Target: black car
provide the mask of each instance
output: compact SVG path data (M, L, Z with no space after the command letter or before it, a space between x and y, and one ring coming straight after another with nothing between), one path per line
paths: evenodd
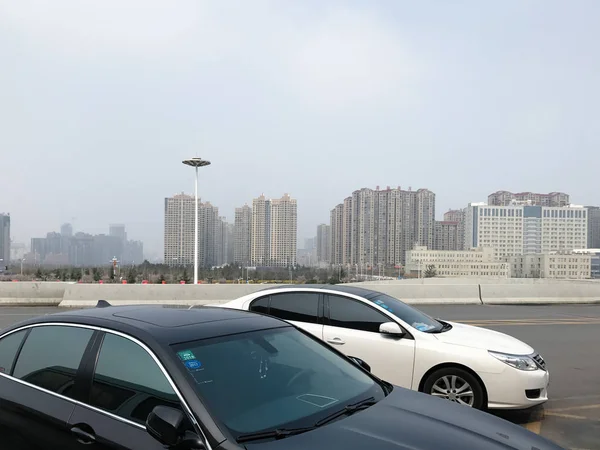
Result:
M365 363L345 356L315 338L278 319L249 312L206 307L192 310L146 306L113 307L102 302L95 308L44 316L15 325L0 335L0 447L12 450L39 449L182 449L367 449L560 449L556 445L520 427L490 415L429 396L393 386L371 375Z

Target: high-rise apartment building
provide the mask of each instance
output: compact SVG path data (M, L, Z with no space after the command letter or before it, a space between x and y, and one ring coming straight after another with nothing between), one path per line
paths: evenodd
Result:
M219 233L219 212L217 207L214 206L209 202L201 204L199 212L199 265L205 267L210 267L218 265L218 255L217 244L219 240L218 231Z
M283 198L271 200L271 230L270 245L271 243L270 257L271 265L280 267L295 266L297 261L297 200L291 198L288 194L284 194Z
M195 216L194 197L183 194L165 199L164 264L175 265L193 265L194 259L195 228L194 224ZM208 202L202 203L199 198L198 203L198 264L201 268L225 264L226 244L224 233L226 226L225 218L219 216L219 209Z
M258 266L264 266L269 265L270 261L271 237L271 200L267 199L263 194L261 196L253 200L252 213L251 257L251 264Z
M593 249L600 249L600 207L595 206L587 207L589 216L588 219L588 248Z
M320 263L330 263L330 237L331 229L330 225L324 224L320 224L317 228L317 261Z
M353 192L352 196L345 199L343 205L339 205L332 212L332 217L342 217L341 231L336 221L337 230L332 227L331 238L331 249L341 248L342 263L346 265L377 266L404 263L406 251L412 249L415 244L421 244L433 248L435 225L435 194L429 190L421 189L417 191L388 188L384 190L366 188Z
M253 219L252 214L252 208L247 205L235 209L234 234L234 262L240 264L246 265L250 263L252 247L251 243L252 233L252 223Z
M334 265L343 264L344 260L343 255L343 235L344 205L339 203L331 212L330 217L329 251L330 251L329 261Z
M10 215L8 214L0 213L0 267L8 266L10 263L10 249L11 245L10 222Z
M434 248L435 222L435 194L427 189L419 189L416 194L417 208L417 227L418 245L430 248Z
M194 224L195 216L195 201L193 196L187 195L182 193L165 199L165 207L164 214L165 218L164 233L164 263L170 265L194 265L194 256L195 228ZM198 199L198 204L199 210L201 204L200 199ZM199 244L199 254L201 252ZM201 256L198 261L202 261Z
M465 225L465 248L482 247L489 247L494 248L497 257L519 256L525 254L535 254L586 248L587 246L588 212L586 208L577 206L561 207L521 206L494 206L483 203L472 203L467 207Z
M297 259L297 201L291 198L287 193L282 198L270 200L263 195L253 200L252 213L251 245L250 262L256 266L265 266L286 267L290 265L296 265Z
M234 249L235 243L235 225L227 222L226 227L227 237L227 241L226 262L229 264L235 262L234 253L235 247Z
M352 197L352 231L351 256L353 263L357 264L372 266L374 261L375 251L375 205L374 192L372 189L365 188L353 192Z
M436 221L435 226L435 239L434 250L447 251L457 251L462 250L463 242L462 244L460 233L460 222L440 221Z
M465 208L461 209L455 210L450 210L444 213L444 222L454 222L458 223L458 246L457 250L465 250L464 246L465 236L464 238L465 228L465 221L466 209Z
M352 263L352 197L348 197L344 199L343 206L343 214L342 221L343 219L342 234L342 256L343 260L342 263L347 265Z
M568 206L570 203L569 195L561 192L553 192L546 194L539 194L530 192L514 193L506 191L498 191L488 196L488 206L510 206L516 204L521 204L531 206L562 207Z

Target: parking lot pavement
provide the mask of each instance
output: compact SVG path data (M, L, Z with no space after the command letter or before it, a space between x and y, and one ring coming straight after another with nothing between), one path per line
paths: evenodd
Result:
M443 306L419 307L432 316L483 327L509 334L531 345L545 358L550 373L549 400L544 406L521 412L503 412L494 414L523 426L556 442L567 449L592 450L600 449L600 370L600 305L504 306Z
M488 328L509 334L528 343L544 356L550 372L549 402L543 406L522 412L507 411L494 414L523 426L554 441L565 448L575 450L600 450L600 371L600 305L507 306L484 306L474 305L464 306L444 305L418 307L431 316ZM0 307L0 328L28 318L61 311L57 308L18 307Z

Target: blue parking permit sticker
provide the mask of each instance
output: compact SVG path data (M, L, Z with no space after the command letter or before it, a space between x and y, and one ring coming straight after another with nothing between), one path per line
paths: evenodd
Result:
M189 361L185 361L184 363L187 368L191 370L198 369L201 367L201 363L197 360L187 360Z

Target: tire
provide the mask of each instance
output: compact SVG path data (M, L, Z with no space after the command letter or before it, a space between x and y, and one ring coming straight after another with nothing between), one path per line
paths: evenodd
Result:
M486 407L485 395L481 383L470 373L457 367L447 367L435 371L428 376L423 386L423 392L439 398L446 399L462 405L482 410Z

